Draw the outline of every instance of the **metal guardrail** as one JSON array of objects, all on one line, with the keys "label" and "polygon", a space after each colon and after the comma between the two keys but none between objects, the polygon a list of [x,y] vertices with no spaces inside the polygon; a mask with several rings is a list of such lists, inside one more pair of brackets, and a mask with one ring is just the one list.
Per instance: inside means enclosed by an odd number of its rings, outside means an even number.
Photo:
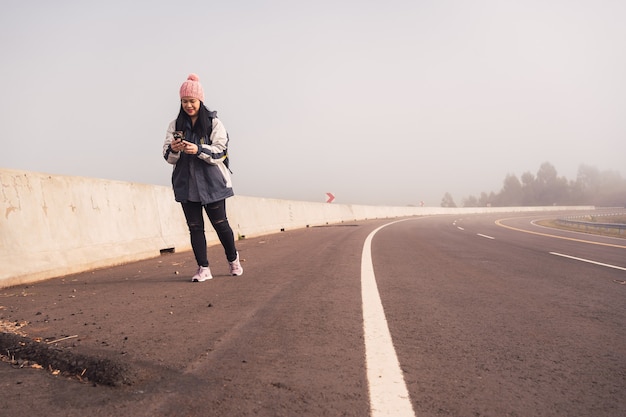
[{"label": "metal guardrail", "polygon": [[573,227],[587,231],[602,231],[618,235],[626,235],[626,224],[618,223],[610,223],[588,222],[575,220],[565,219],[557,219],[556,223],[561,225]]}]

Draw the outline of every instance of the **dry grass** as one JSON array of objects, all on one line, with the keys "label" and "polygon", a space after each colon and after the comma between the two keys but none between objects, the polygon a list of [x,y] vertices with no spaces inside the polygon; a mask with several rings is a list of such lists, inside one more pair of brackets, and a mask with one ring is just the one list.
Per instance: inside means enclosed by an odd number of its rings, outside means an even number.
[{"label": "dry grass", "polygon": [[[29,323],[25,322],[11,322],[0,319],[0,332],[15,334],[22,336],[27,336],[21,329]],[[4,307],[0,306],[0,307],[1,310]]]},{"label": "dry grass", "polygon": [[[541,220],[536,223],[540,225],[557,229],[573,231],[595,235],[605,236],[612,237],[622,237],[626,238],[623,230],[621,234],[619,229],[603,229],[599,228],[585,229],[573,226],[558,224],[554,218],[549,220]],[[602,217],[594,221],[598,223],[622,223],[612,220],[607,220],[607,217]],[[595,222],[591,220],[586,219],[580,221],[591,222]]]}]

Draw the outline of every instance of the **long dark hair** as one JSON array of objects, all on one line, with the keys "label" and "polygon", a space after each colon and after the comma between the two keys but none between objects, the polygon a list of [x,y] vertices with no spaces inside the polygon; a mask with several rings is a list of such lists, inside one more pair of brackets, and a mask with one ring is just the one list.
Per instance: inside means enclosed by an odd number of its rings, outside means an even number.
[{"label": "long dark hair", "polygon": [[[196,134],[198,138],[206,138],[207,142],[210,138],[210,134],[212,127],[210,117],[212,113],[210,110],[206,108],[203,102],[200,102],[200,105],[196,122],[191,129],[192,132]],[[185,131],[187,126],[192,126],[191,119],[189,115],[184,110],[182,104],[181,105],[178,116],[176,120],[176,131]]]}]

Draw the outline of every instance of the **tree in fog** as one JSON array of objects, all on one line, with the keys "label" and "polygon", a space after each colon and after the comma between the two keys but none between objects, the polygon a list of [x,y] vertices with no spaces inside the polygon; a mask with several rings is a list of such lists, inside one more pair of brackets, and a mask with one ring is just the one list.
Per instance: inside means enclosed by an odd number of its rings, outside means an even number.
[{"label": "tree in fog", "polygon": [[448,192],[446,192],[442,199],[441,203],[441,207],[457,207],[450,193]]},{"label": "tree in fog", "polygon": [[484,192],[482,192],[480,197],[478,201],[479,201],[479,206],[484,207],[490,207],[495,205],[496,196],[492,191],[488,194]]},{"label": "tree in fog", "polygon": [[599,206],[617,206],[622,207],[626,206],[626,182],[617,171],[610,171],[600,172],[597,168],[585,165],[580,165],[576,181],[571,184],[571,188],[572,198],[576,204],[591,204]]},{"label": "tree in fog", "polygon": [[520,206],[523,202],[523,198],[522,185],[518,178],[514,175],[508,174],[505,178],[502,190],[500,192],[495,199],[494,205],[501,206]]},{"label": "tree in fog", "polygon": [[535,197],[539,205],[547,205],[568,204],[568,185],[567,180],[563,177],[558,177],[556,169],[553,165],[548,162],[544,162],[540,167],[535,178]]},{"label": "tree in fog", "polygon": [[483,191],[478,199],[474,196],[469,196],[463,200],[463,207],[490,207],[495,205],[494,203],[496,199],[495,195],[492,191],[489,195]]},{"label": "tree in fog", "polygon": [[[597,168],[585,165],[580,166],[576,180],[569,181],[564,177],[559,177],[556,168],[548,162],[544,162],[534,176],[531,172],[524,172],[519,181],[514,174],[507,174],[504,180],[502,188],[499,193],[481,193],[479,198],[471,196],[463,200],[463,207],[508,206],[535,206],[558,205],[588,205],[622,207],[626,207],[626,182],[617,171],[607,171],[601,172]],[[444,202],[449,203],[444,195],[443,207]]]},{"label": "tree in fog", "polygon": [[601,185],[598,194],[594,200],[596,205],[601,206],[622,207],[626,207],[626,182],[617,171],[603,171],[600,179]]},{"label": "tree in fog", "polygon": [[465,207],[479,207],[478,200],[475,196],[470,196],[462,200],[462,206]]},{"label": "tree in fog", "polygon": [[530,172],[526,172],[521,176],[522,192],[522,206],[532,206],[536,205],[535,188],[535,179],[534,175]]}]

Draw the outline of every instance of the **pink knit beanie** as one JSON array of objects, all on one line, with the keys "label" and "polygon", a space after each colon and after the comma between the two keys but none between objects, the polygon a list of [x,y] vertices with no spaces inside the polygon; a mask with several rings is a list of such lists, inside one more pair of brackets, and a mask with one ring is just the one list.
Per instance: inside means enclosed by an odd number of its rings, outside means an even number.
[{"label": "pink knit beanie", "polygon": [[199,77],[193,73],[188,76],[187,80],[183,83],[180,89],[180,98],[187,97],[192,97],[204,102],[204,94],[203,89],[199,81]]}]

